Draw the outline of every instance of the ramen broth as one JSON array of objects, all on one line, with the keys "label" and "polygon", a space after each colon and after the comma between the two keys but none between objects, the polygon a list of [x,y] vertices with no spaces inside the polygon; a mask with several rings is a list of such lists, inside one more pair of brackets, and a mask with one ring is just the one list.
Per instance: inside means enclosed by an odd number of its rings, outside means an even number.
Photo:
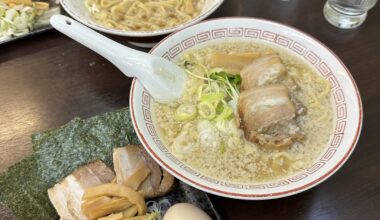
[{"label": "ramen broth", "polygon": [[[205,80],[189,75],[186,90],[182,98],[176,102],[163,104],[164,103],[154,103],[155,123],[159,130],[160,136],[168,150],[180,160],[195,170],[220,180],[242,183],[253,183],[276,180],[306,169],[312,165],[324,149],[329,139],[333,124],[333,113],[330,101],[330,84],[324,79],[308,64],[298,57],[278,47],[262,44],[239,41],[227,41],[189,50],[183,54],[178,62],[185,69],[192,63],[192,74],[202,75],[201,71],[210,73],[216,66],[211,66],[213,54],[252,54],[252,59],[269,54],[278,54],[286,69],[285,78],[280,82],[289,88],[290,95],[300,101],[306,109],[306,113],[296,116],[295,121],[304,134],[304,138],[291,144],[291,146],[280,148],[269,148],[247,140],[245,135],[239,124],[240,119],[236,109],[236,103],[228,102],[234,111],[229,117],[221,119],[216,116],[212,119],[205,119],[200,113],[200,91],[204,90],[207,85],[213,85]],[[180,105],[184,109],[186,118],[177,118]],[[216,110],[216,115],[220,114]]]}]

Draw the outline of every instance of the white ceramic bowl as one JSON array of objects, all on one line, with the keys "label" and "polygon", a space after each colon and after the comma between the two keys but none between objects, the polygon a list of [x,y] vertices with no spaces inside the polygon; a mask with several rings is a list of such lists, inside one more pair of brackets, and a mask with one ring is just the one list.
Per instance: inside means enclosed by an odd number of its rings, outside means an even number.
[{"label": "white ceramic bowl", "polygon": [[332,134],[328,143],[324,150],[314,164],[305,170],[294,175],[275,181],[257,184],[242,184],[218,180],[194,170],[179,160],[168,151],[158,135],[156,126],[152,122],[152,99],[137,80],[133,82],[130,95],[130,106],[133,122],[139,138],[146,149],[155,160],[163,167],[179,179],[201,190],[214,194],[227,197],[251,200],[260,200],[284,197],[304,191],[324,181],[339,169],[349,157],[355,147],[361,130],[362,120],[362,107],[359,92],[351,75],[340,59],[335,54],[319,41],[300,31],[284,25],[266,20],[246,18],[227,18],[207,21],[187,28],[169,36],[152,49],[151,53],[174,61],[179,58],[185,50],[192,48],[206,45],[210,43],[221,42],[227,39],[242,39],[254,42],[266,42],[284,48],[313,66],[319,74],[330,82],[332,87],[331,100],[335,114],[335,120]]},{"label": "white ceramic bowl", "polygon": [[107,33],[115,35],[131,37],[148,37],[164,35],[179,30],[203,20],[216,10],[223,2],[223,0],[206,0],[203,8],[201,14],[192,20],[177,26],[170,28],[152,31],[125,31],[106,27],[95,22],[91,17],[89,12],[86,8],[84,4],[85,0],[60,0],[60,3],[65,10],[75,19],[84,24],[96,30]]}]

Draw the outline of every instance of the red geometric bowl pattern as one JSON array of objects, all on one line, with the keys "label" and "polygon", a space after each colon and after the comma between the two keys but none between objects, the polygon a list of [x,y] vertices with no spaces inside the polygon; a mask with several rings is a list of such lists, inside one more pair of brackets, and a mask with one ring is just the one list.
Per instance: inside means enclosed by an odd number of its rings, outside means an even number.
[{"label": "red geometric bowl pattern", "polygon": [[[277,182],[257,184],[242,184],[219,180],[207,176],[189,167],[170,153],[161,141],[152,122],[151,109],[152,100],[150,95],[144,90],[142,95],[142,99],[139,103],[135,103],[133,98],[136,84],[134,80],[131,90],[131,106],[132,118],[135,120],[134,113],[135,105],[142,108],[145,126],[147,127],[150,135],[158,147],[167,158],[187,172],[187,175],[200,178],[211,183],[230,188],[251,190],[254,189],[270,189],[283,186],[303,180],[325,166],[327,162],[333,158],[337,151],[345,134],[347,118],[347,107],[345,95],[337,79],[328,64],[311,49],[301,43],[286,36],[273,32],[256,28],[236,27],[231,28],[217,28],[195,34],[171,46],[162,56],[169,60],[176,59],[183,51],[208,42],[217,39],[249,38],[268,42],[276,44],[281,47],[286,48],[301,56],[316,69],[319,74],[330,82],[332,90],[332,97],[335,103],[336,109],[336,122],[334,131],[327,148],[317,161],[309,168],[304,171]],[[160,158],[154,152],[145,139],[144,135],[140,131],[138,123],[134,121],[134,124],[140,139],[145,147],[158,162],[181,179],[196,186],[201,189],[224,196],[253,199],[256,197],[265,197],[282,196],[303,190],[323,180],[337,170],[337,168],[343,164],[352,151],[357,140],[357,136],[349,149],[345,155],[335,167],[316,180],[305,185],[291,190],[268,194],[246,194],[227,192],[208,187],[195,181],[176,171],[169,166]],[[360,130],[360,125],[356,134],[358,137]],[[360,110],[360,123],[361,125],[361,108]],[[150,52],[154,52],[159,45]],[[360,104],[360,98],[358,94],[358,99]],[[348,75],[352,78],[347,69]]]}]

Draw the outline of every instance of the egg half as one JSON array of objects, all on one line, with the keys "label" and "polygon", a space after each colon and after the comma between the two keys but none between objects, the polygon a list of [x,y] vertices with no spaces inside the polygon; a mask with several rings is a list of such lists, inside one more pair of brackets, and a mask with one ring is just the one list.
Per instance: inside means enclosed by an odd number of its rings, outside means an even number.
[{"label": "egg half", "polygon": [[169,208],[165,215],[164,214],[163,220],[212,220],[206,213],[199,208],[191,204],[187,203],[178,203]]}]

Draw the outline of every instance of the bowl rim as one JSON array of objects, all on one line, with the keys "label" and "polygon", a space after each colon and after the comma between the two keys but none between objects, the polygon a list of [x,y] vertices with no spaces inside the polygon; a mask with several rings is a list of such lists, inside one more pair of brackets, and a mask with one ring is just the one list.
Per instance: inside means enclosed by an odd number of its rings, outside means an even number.
[{"label": "bowl rim", "polygon": [[104,27],[103,25],[97,24],[94,20],[94,23],[84,20],[69,8],[66,4],[66,0],[59,0],[61,5],[68,14],[76,20],[85,25],[95,30],[109,34],[128,37],[148,37],[159,36],[172,33],[193,25],[198,23],[204,20],[219,8],[225,0],[215,0],[216,4],[211,7],[207,10],[193,19],[186,22],[173,27],[151,31],[127,31]]},{"label": "bowl rim", "polygon": [[[212,194],[229,198],[247,200],[265,200],[281,198],[297,194],[312,188],[317,185],[318,185],[330,177],[342,167],[348,159],[357,145],[361,132],[363,121],[363,107],[360,93],[356,83],[350,71],[339,57],[329,48],[323,43],[314,37],[301,30],[279,22],[266,19],[250,17],[220,17],[222,18],[209,19],[189,26],[181,30],[185,30],[193,26],[220,20],[248,20],[265,22],[286,27],[287,28],[300,33],[308,37],[335,57],[336,61],[344,68],[355,90],[358,107],[358,124],[356,128],[355,135],[347,151],[344,155],[338,162],[322,175],[313,181],[293,189],[288,190],[275,193],[251,194],[244,194],[232,192],[228,192],[206,186],[187,177],[175,170],[161,159],[148,144],[138,126],[134,110],[134,104],[133,100],[136,82],[137,82],[136,78],[133,79],[130,91],[130,109],[133,125],[138,136],[144,147],[155,160],[157,162],[169,172],[182,181],[194,187]],[[167,41],[167,40],[181,31],[177,31],[167,36],[163,39],[150,50],[149,53],[153,53],[161,44]]]}]

